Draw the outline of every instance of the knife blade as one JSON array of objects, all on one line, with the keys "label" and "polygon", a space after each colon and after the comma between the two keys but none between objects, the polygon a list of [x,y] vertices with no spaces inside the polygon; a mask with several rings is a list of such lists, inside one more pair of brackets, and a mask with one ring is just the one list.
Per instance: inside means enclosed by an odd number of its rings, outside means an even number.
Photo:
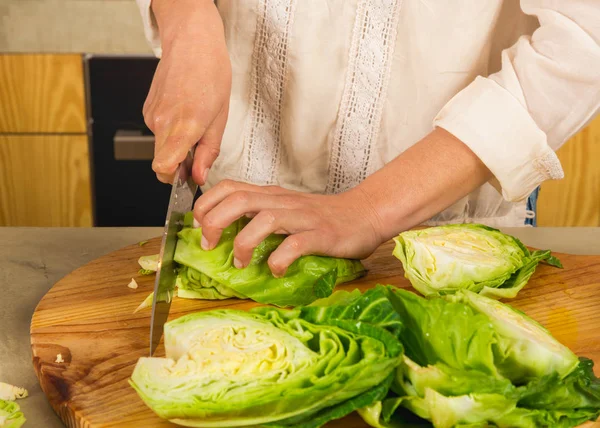
[{"label": "knife blade", "polygon": [[174,258],[178,232],[182,229],[185,214],[192,209],[195,194],[199,186],[192,180],[193,151],[190,149],[185,160],[178,166],[174,179],[167,212],[159,256],[153,296],[150,336],[150,357],[154,353],[161,339],[168,316],[175,289],[176,272]]}]

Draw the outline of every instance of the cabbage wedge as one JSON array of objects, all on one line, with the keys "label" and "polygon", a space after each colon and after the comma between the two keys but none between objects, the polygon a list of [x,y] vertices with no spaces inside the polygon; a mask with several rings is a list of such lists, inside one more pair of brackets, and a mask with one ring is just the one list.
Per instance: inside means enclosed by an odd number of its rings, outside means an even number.
[{"label": "cabbage wedge", "polygon": [[434,427],[447,428],[458,426],[491,426],[511,428],[558,427],[574,427],[588,420],[595,420],[600,414],[600,380],[594,377],[591,360],[578,357],[566,347],[553,338],[549,331],[524,314],[502,303],[470,291],[462,290],[453,295],[426,299],[409,292],[389,287],[389,297],[404,326],[398,336],[406,351],[386,399],[363,408],[359,412],[370,426],[379,427],[404,426],[408,413],[422,423],[429,421]]},{"label": "cabbage wedge", "polygon": [[553,266],[562,268],[560,261],[548,250],[531,252],[517,239],[498,230],[479,224],[457,224],[432,227],[427,229],[406,231],[394,238],[396,244],[393,254],[401,261],[407,277],[415,289],[425,296],[452,294],[458,290],[464,289],[497,299],[506,298],[514,298],[530,279],[539,263],[544,262]]},{"label": "cabbage wedge", "polygon": [[156,414],[179,425],[199,427],[227,427],[265,425],[280,427],[316,427],[385,398],[397,367],[401,362],[403,348],[395,334],[401,330],[402,324],[382,287],[362,294],[352,294],[317,302],[313,305],[289,310],[266,307],[255,308],[249,312],[233,310],[217,310],[190,314],[167,323],[164,330],[166,358],[140,358],[129,381],[143,400]]}]

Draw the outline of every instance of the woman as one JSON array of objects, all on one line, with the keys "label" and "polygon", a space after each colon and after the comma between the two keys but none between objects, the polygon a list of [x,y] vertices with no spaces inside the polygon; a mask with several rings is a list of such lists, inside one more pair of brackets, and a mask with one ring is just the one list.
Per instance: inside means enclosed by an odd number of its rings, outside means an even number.
[{"label": "woman", "polygon": [[268,261],[273,273],[279,277],[298,256],[311,253],[362,259],[385,240],[420,223],[480,222],[493,226],[522,226],[530,215],[526,199],[545,180],[562,178],[563,171],[554,151],[596,115],[600,107],[600,4],[597,0],[356,0],[219,0],[139,0],[148,38],[160,60],[144,109],[145,121],[157,137],[153,168],[160,180],[168,183],[188,150],[196,144],[193,174],[204,193],[194,206],[195,218],[203,228],[203,248],[210,249],[217,245],[222,229],[244,214],[254,218],[235,240],[235,265],[240,268],[249,264],[253,249],[271,232],[289,235]]}]

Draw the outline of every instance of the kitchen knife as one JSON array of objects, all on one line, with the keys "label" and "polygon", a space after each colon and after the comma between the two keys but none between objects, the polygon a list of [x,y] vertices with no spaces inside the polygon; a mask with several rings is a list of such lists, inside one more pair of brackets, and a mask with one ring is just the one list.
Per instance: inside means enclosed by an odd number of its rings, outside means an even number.
[{"label": "kitchen knife", "polygon": [[164,325],[167,320],[175,288],[176,275],[174,257],[177,239],[177,233],[182,229],[185,214],[192,209],[195,195],[198,187],[192,178],[193,151],[191,150],[184,161],[178,166],[174,179],[162,239],[155,282],[152,308],[150,338],[150,356],[152,356],[159,343],[164,331]]}]

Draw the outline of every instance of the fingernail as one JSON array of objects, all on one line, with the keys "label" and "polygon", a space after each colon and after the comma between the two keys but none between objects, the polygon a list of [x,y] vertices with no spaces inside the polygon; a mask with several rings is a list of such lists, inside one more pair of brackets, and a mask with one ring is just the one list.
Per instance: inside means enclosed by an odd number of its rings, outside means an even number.
[{"label": "fingernail", "polygon": [[207,170],[206,168],[202,174],[202,183],[203,185],[206,184],[208,173],[209,172],[208,167]]},{"label": "fingernail", "polygon": [[278,271],[271,269],[270,269],[272,274],[274,278],[280,278],[284,275],[281,275]]},{"label": "fingernail", "polygon": [[208,250],[210,249],[209,246],[207,239],[202,234],[201,241],[201,248],[204,250]]},{"label": "fingernail", "polygon": [[201,225],[194,217],[193,222],[193,228],[197,228],[201,227]]},{"label": "fingernail", "polygon": [[238,269],[242,269],[244,267],[240,260],[234,257],[233,263],[236,268]]}]

